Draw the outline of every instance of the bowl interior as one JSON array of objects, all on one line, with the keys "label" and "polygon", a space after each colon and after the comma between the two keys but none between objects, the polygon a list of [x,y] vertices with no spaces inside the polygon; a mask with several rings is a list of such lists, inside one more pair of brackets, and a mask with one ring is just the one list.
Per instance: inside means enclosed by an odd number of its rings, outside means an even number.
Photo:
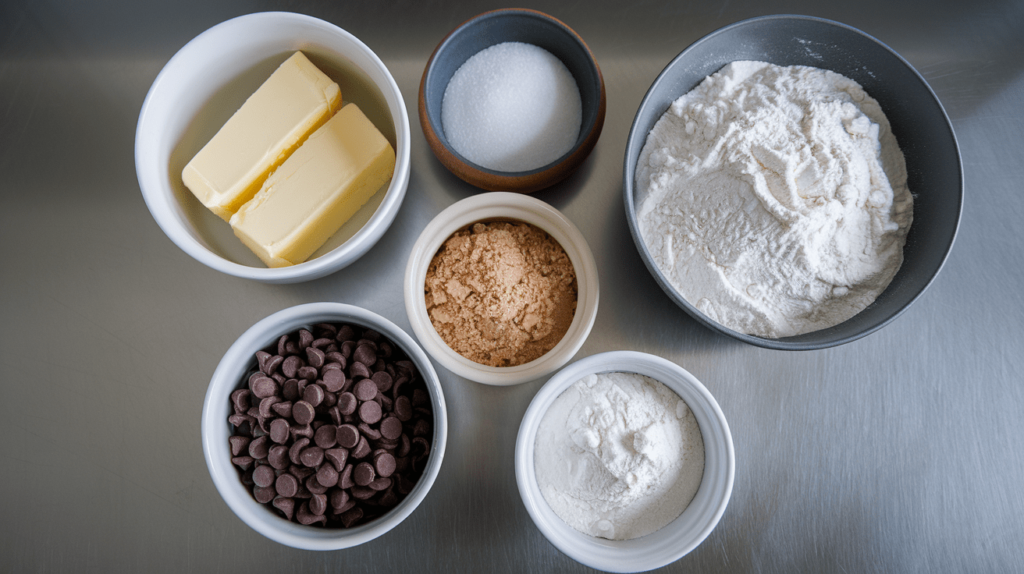
[{"label": "bowl interior", "polygon": [[[686,370],[663,358],[639,352],[615,351],[591,356],[576,362],[556,374],[538,393],[524,416],[516,446],[516,473],[521,496],[532,518],[544,535],[560,550],[579,562],[598,569],[619,572],[628,572],[654,569],[673,562],[694,549],[710,534],[722,516],[730,498],[735,475],[735,454],[729,427],[717,402],[702,384]],[[534,458],[538,427],[542,418],[556,398],[571,385],[586,375],[606,372],[630,372],[648,376],[663,383],[687,403],[697,420],[705,444],[705,466],[701,484],[693,499],[680,516],[661,529],[646,536],[630,540],[608,540],[589,536],[574,529],[557,516],[544,499],[536,480]]]},{"label": "bowl interior", "polygon": [[[311,303],[286,309],[263,319],[247,331],[232,345],[219,364],[213,376],[205,399],[202,417],[202,437],[207,466],[218,491],[235,514],[256,531],[276,541],[293,547],[315,550],[327,550],[351,547],[371,540],[387,532],[407,517],[424,498],[434,482],[444,456],[447,433],[446,406],[439,382],[428,357],[410,336],[389,321],[365,309],[337,303]],[[245,375],[255,367],[254,353],[274,343],[280,335],[324,321],[349,323],[375,329],[399,346],[416,365],[431,397],[434,414],[434,427],[430,457],[425,470],[413,489],[395,508],[373,521],[350,529],[324,528],[305,526],[285,520],[265,505],[258,504],[241,482],[237,469],[231,464],[228,438],[232,432],[226,418],[231,414],[230,393],[243,385]]]},{"label": "bowl interior", "polygon": [[[262,13],[236,18],[209,29],[180,50],[165,67],[151,89],[141,115],[137,135],[136,162],[143,193],[158,223],[178,245],[203,262],[235,274],[258,273],[269,276],[292,275],[323,265],[326,253],[347,260],[330,271],[351,262],[372,245],[358,245],[362,237],[379,236],[388,225],[404,194],[408,168],[402,167],[404,146],[408,146],[408,121],[403,102],[388,72],[367,47],[343,30],[311,17],[284,13]],[[181,170],[271,73],[296,50],[300,51],[340,86],[344,104],[356,103],[393,146],[398,157],[394,178],[374,195],[362,209],[304,263],[289,268],[269,269],[235,237],[229,225],[204,207],[181,181]]]},{"label": "bowl interior", "polygon": [[[852,341],[879,329],[897,317],[928,287],[943,265],[956,236],[962,205],[962,170],[957,142],[948,118],[933,91],[909,63],[881,42],[851,27],[826,20],[800,16],[770,16],[743,21],[711,33],[688,47],[667,66],[647,93],[637,113],[627,143],[624,168],[624,187],[627,216],[632,234],[643,260],[661,287],[681,307],[706,326],[746,342],[767,348],[802,350],[828,347]],[[909,185],[914,198],[913,220],[904,249],[904,262],[891,283],[875,302],[848,321],[827,329],[783,339],[768,339],[738,333],[713,322],[675,292],[653,262],[640,237],[635,211],[644,199],[635,188],[635,167],[648,133],[674,100],[698,85],[708,75],[737,60],[757,60],[785,66],[806,65],[835,71],[856,81],[882,106],[905,158]]]},{"label": "bowl interior", "polygon": [[601,119],[601,98],[603,82],[588,49],[573,31],[557,20],[539,12],[513,9],[488,12],[463,24],[443,40],[432,57],[425,75],[422,94],[427,118],[441,144],[458,159],[484,173],[499,175],[506,173],[493,170],[480,166],[463,157],[451,147],[444,135],[441,119],[442,102],[445,90],[454,73],[471,57],[483,49],[505,42],[521,42],[535,45],[546,50],[561,60],[573,76],[580,91],[582,114],[580,133],[573,148],[552,163],[533,170],[515,173],[526,175],[541,172],[570,156],[586,141],[590,131]]}]

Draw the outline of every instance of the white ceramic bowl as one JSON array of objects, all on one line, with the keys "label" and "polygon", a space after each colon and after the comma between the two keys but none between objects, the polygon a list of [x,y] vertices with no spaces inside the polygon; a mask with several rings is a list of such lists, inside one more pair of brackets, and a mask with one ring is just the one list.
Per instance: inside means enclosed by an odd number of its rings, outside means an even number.
[{"label": "white ceramic bowl", "polygon": [[[594,355],[576,362],[557,373],[539,391],[525,412],[518,435],[515,454],[516,480],[526,509],[537,526],[548,540],[566,555],[587,566],[613,572],[636,572],[659,568],[677,560],[697,547],[717,525],[730,499],[735,474],[735,455],[729,426],[718,404],[706,388],[691,374],[677,365],[660,357],[632,351],[616,351]],[[534,457],[538,426],[553,401],[572,384],[587,375],[606,372],[633,372],[650,377],[661,382],[681,397],[691,409],[699,425],[705,448],[705,466],[701,484],[694,498],[679,517],[656,532],[633,540],[615,541],[593,537],[575,530],[556,515],[543,497],[536,479]]]},{"label": "white ceramic bowl", "polygon": [[[234,513],[256,531],[277,542],[292,547],[313,550],[337,550],[362,544],[383,535],[408,517],[424,498],[436,479],[444,456],[447,434],[446,404],[438,378],[427,356],[411,337],[387,319],[365,309],[338,303],[311,303],[291,307],[268,316],[251,327],[229,348],[213,374],[204,403],[201,422],[203,450],[208,468],[217,490]],[[255,366],[254,353],[276,341],[282,335],[321,322],[344,322],[372,328],[398,345],[416,365],[431,397],[434,420],[430,455],[424,472],[409,495],[386,514],[366,524],[348,529],[305,526],[285,520],[265,505],[260,505],[242,483],[236,468],[232,465],[228,439],[231,431],[227,418],[233,411],[230,400],[230,393],[243,385],[244,378]]]},{"label": "white ceramic bowl", "polygon": [[[596,264],[588,244],[574,224],[555,208],[533,197],[507,192],[493,192],[479,194],[459,201],[438,214],[425,228],[414,245],[406,268],[404,290],[406,308],[414,333],[428,353],[450,371],[469,380],[492,385],[513,385],[544,377],[567,363],[584,343],[595,321],[598,306],[599,286]],[[425,279],[431,260],[443,244],[454,232],[475,222],[490,219],[511,219],[529,223],[546,232],[562,246],[571,262],[577,277],[578,292],[576,312],[568,330],[556,346],[543,356],[528,363],[511,367],[492,367],[473,362],[451,349],[435,330],[427,313],[424,296]]]},{"label": "white ceramic bowl", "polygon": [[[237,17],[210,28],[185,45],[163,68],[148,92],[137,125],[135,152],[137,174],[145,202],[159,226],[176,245],[201,263],[230,275],[271,283],[288,283],[315,279],[341,269],[359,258],[379,240],[395,217],[406,192],[410,171],[410,133],[408,115],[400,90],[384,64],[365,44],[341,28],[313,17],[291,13],[269,12]],[[396,169],[385,193],[378,193],[307,262],[284,268],[266,268],[232,233],[228,225],[206,209],[181,182],[181,170],[282,61],[298,49],[341,86],[343,101],[356,103],[390,141],[396,152]]]}]

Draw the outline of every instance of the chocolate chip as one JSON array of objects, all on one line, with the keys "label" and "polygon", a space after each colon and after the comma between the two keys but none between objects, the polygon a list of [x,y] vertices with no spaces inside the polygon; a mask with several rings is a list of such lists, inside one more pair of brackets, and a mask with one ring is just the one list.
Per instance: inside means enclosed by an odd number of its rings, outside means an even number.
[{"label": "chocolate chip", "polygon": [[258,409],[260,417],[266,418],[270,418],[274,416],[272,409],[273,405],[283,401],[280,397],[275,395],[267,397],[261,400]]},{"label": "chocolate chip", "polygon": [[399,396],[394,401],[394,411],[395,415],[400,421],[405,422],[410,421],[413,416],[413,410],[411,400],[406,396]]},{"label": "chocolate chip", "polygon": [[376,385],[379,392],[382,393],[386,392],[391,389],[393,382],[392,377],[385,371],[374,372],[371,378]]},{"label": "chocolate chip", "polygon": [[368,401],[361,404],[358,410],[359,418],[364,422],[370,424],[376,423],[380,421],[382,417],[382,409],[380,405],[373,401]]},{"label": "chocolate chip", "polygon": [[428,421],[423,419],[418,419],[414,424],[414,429],[413,434],[418,437],[427,436],[431,433],[431,426]]},{"label": "chocolate chip", "polygon": [[272,378],[265,376],[256,379],[252,384],[252,394],[261,399],[272,396],[278,392],[278,385]]},{"label": "chocolate chip", "polygon": [[323,487],[332,487],[336,485],[339,479],[339,473],[333,464],[322,464],[316,474],[317,480]]},{"label": "chocolate chip", "polygon": [[236,465],[243,470],[249,469],[255,461],[252,456],[240,456],[238,457],[233,457],[231,460],[232,464]]},{"label": "chocolate chip", "polygon": [[373,372],[366,365],[356,362],[349,367],[349,373],[353,381],[363,379],[370,378]]},{"label": "chocolate chip", "polygon": [[363,518],[363,511],[361,507],[356,506],[340,515],[341,520],[344,527],[349,528],[355,525],[360,520]]},{"label": "chocolate chip", "polygon": [[288,470],[289,473],[294,476],[300,481],[305,481],[309,477],[314,474],[315,470],[309,468],[298,464],[293,464],[295,465],[290,466]]},{"label": "chocolate chip", "polygon": [[271,440],[279,445],[283,445],[289,440],[290,434],[290,427],[288,421],[282,418],[279,418],[272,421],[270,425],[269,435]]},{"label": "chocolate chip", "polygon": [[324,425],[315,431],[314,441],[318,447],[325,449],[329,449],[337,444],[337,428],[333,425]]},{"label": "chocolate chip", "polygon": [[294,513],[294,507],[295,503],[293,499],[289,497],[279,496],[272,500],[272,505],[283,513],[284,517],[290,521],[293,517]]},{"label": "chocolate chip", "polygon": [[262,373],[266,373],[270,371],[266,366],[267,361],[272,355],[264,351],[257,351],[255,354],[259,368]]},{"label": "chocolate chip", "polygon": [[344,469],[349,453],[347,449],[343,448],[333,448],[331,449],[327,449],[324,454],[326,459],[332,463],[337,471],[339,472]]},{"label": "chocolate chip", "polygon": [[396,461],[394,456],[389,453],[383,453],[374,457],[374,466],[378,475],[382,477],[389,477],[396,471]]},{"label": "chocolate chip", "polygon": [[354,328],[349,325],[341,325],[337,331],[336,340],[340,342],[351,341],[357,340],[357,335]]},{"label": "chocolate chip", "polygon": [[351,464],[347,464],[341,473],[339,479],[338,486],[343,489],[349,489],[356,484],[354,482],[352,479],[352,474],[354,466]]},{"label": "chocolate chip", "polygon": [[281,445],[274,445],[269,450],[267,459],[269,464],[274,468],[279,470],[283,470],[288,468],[290,461],[288,454],[288,447]]},{"label": "chocolate chip", "polygon": [[323,401],[325,395],[323,388],[315,384],[311,384],[306,387],[303,392],[303,401],[309,404],[313,407],[319,406]]},{"label": "chocolate chip", "polygon": [[377,396],[378,390],[377,385],[370,379],[364,379],[355,384],[353,392],[354,396],[360,401],[371,401]]},{"label": "chocolate chip", "polygon": [[369,424],[364,422],[359,424],[357,428],[360,430],[361,435],[365,436],[369,441],[375,441],[381,439],[381,434],[379,431]]},{"label": "chocolate chip", "polygon": [[289,450],[289,457],[292,463],[296,465],[302,464],[299,458],[302,451],[309,445],[310,441],[308,438],[303,437],[295,441]]},{"label": "chocolate chip", "polygon": [[337,444],[345,448],[350,449],[355,447],[359,444],[360,434],[359,430],[354,425],[348,424],[343,424],[337,428],[336,438],[337,440]]},{"label": "chocolate chip", "polygon": [[382,491],[387,489],[391,487],[393,481],[389,478],[379,477],[370,482],[367,486],[375,491]]},{"label": "chocolate chip", "polygon": [[256,486],[265,487],[271,486],[275,480],[275,475],[274,470],[271,466],[265,465],[260,465],[255,468],[253,474],[253,481]]},{"label": "chocolate chip", "polygon": [[310,346],[317,349],[323,349],[334,342],[333,337],[329,338],[325,337],[320,337],[313,341]]},{"label": "chocolate chip", "polygon": [[305,466],[311,468],[316,468],[322,463],[324,456],[324,451],[319,447],[313,446],[303,450],[300,454],[299,457],[300,462]]},{"label": "chocolate chip", "polygon": [[315,368],[319,368],[323,366],[325,362],[325,353],[321,350],[311,346],[306,349],[307,361],[308,365]]},{"label": "chocolate chip", "polygon": [[296,513],[296,520],[303,525],[311,525],[318,522],[322,523],[326,523],[326,517],[323,515],[316,515],[311,512],[309,508],[308,502],[303,502]]},{"label": "chocolate chip", "polygon": [[341,414],[348,415],[354,414],[358,406],[358,400],[354,394],[350,392],[342,392],[338,397],[338,401],[337,405]]},{"label": "chocolate chip", "polygon": [[363,343],[356,348],[353,353],[353,359],[357,362],[369,367],[375,364],[377,360],[374,349],[370,345]]},{"label": "chocolate chip", "polygon": [[313,381],[317,379],[318,373],[317,369],[313,367],[309,366],[303,366],[298,371],[298,376],[300,379],[304,379],[308,381]]},{"label": "chocolate chip", "polygon": [[309,507],[311,512],[316,515],[322,515],[326,512],[327,506],[327,498],[325,494],[314,494],[309,503]]},{"label": "chocolate chip", "polygon": [[304,329],[300,329],[298,333],[299,341],[299,348],[304,349],[310,346],[314,339],[313,334],[308,330]]},{"label": "chocolate chip", "polygon": [[380,434],[384,437],[391,440],[399,439],[402,433],[402,421],[394,416],[388,416],[381,421],[380,428]]},{"label": "chocolate chip", "polygon": [[366,438],[361,436],[357,445],[350,452],[350,456],[358,460],[364,458],[369,455],[372,451]]},{"label": "chocolate chip", "polygon": [[231,449],[232,456],[236,457],[248,450],[248,446],[251,440],[249,437],[241,436],[229,436],[229,442]]},{"label": "chocolate chip", "polygon": [[354,498],[358,500],[366,500],[376,495],[376,491],[366,486],[354,485],[350,490],[350,495]]},{"label": "chocolate chip", "polygon": [[305,401],[301,400],[294,403],[292,409],[293,419],[300,425],[305,425],[310,423],[314,418],[315,414],[313,406]]},{"label": "chocolate chip", "polygon": [[255,459],[265,459],[267,456],[269,448],[269,437],[265,436],[262,436],[251,441],[249,445],[249,455]]},{"label": "chocolate chip", "polygon": [[310,424],[301,425],[295,424],[291,426],[290,432],[293,440],[297,440],[300,437],[309,439],[312,441],[314,437],[314,432]]},{"label": "chocolate chip", "polygon": [[327,492],[328,488],[321,485],[317,479],[315,475],[314,475],[307,478],[304,484],[305,488],[312,494],[323,494]]},{"label": "chocolate chip", "polygon": [[345,381],[345,374],[339,369],[329,369],[323,373],[323,381],[325,389],[328,391],[336,393],[342,389]]},{"label": "chocolate chip", "polygon": [[248,389],[238,389],[231,394],[230,396],[234,409],[234,413],[245,413],[250,407],[249,397],[251,396],[251,391]]},{"label": "chocolate chip", "polygon": [[265,373],[269,375],[274,374],[284,361],[284,357],[279,354],[268,358],[265,364],[265,367],[260,369]]},{"label": "chocolate chip", "polygon": [[299,368],[303,366],[302,359],[295,354],[284,359],[281,368],[282,374],[289,378],[296,378]]},{"label": "chocolate chip", "polygon": [[288,401],[282,401],[274,404],[271,408],[278,416],[285,418],[292,418],[292,402]]},{"label": "chocolate chip", "polygon": [[337,513],[344,512],[344,510],[338,510],[343,508],[350,498],[347,491],[340,489],[332,489],[329,494],[329,501],[331,506],[335,511]]},{"label": "chocolate chip", "polygon": [[253,487],[253,497],[261,504],[265,504],[271,502],[276,495],[276,491],[271,487],[262,487],[257,485]]}]

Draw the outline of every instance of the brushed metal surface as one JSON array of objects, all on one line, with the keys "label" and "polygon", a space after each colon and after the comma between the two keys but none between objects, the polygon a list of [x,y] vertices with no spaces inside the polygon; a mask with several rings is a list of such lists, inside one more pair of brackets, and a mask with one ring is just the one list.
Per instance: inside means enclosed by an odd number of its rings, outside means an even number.
[{"label": "brushed metal surface", "polygon": [[[590,242],[602,280],[602,301],[595,328],[577,358],[617,348],[642,351],[672,359],[697,376],[718,399],[732,427],[738,467],[732,501],[716,531],[694,552],[662,570],[671,572],[1024,572],[1024,235],[1019,230],[1024,214],[1024,4],[1017,2],[688,2],[653,0],[641,2],[528,2],[572,26],[588,43],[601,65],[609,94],[603,135],[583,167],[565,182],[535,195],[565,212]],[[476,191],[450,174],[433,158],[413,117],[412,182],[392,230],[364,257],[339,273],[302,285],[265,285],[221,275],[188,258],[161,233],[143,204],[133,168],[133,138],[138,112],[151,81],[176,50],[206,28],[235,15],[273,9],[300,11],[337,23],[379,52],[413,111],[420,77],[433,46],[458,23],[499,4],[488,2],[189,2],[0,3],[0,369],[0,570],[89,572],[340,571],[587,572],[551,546],[528,519],[514,483],[513,452],[518,422],[543,380],[505,389],[473,384],[438,367],[449,408],[450,436],[442,473],[421,507],[392,533],[356,549],[325,553],[294,550],[268,541],[240,522],[218,496],[203,463],[198,420],[207,383],[224,350],[249,326],[274,311],[306,301],[338,301],[367,307],[409,330],[400,284],[408,251],[421,229],[442,208]],[[722,337],[697,324],[662,293],[643,265],[629,236],[622,205],[621,174],[626,135],[643,94],[665,64],[692,41],[725,24],[768,13],[801,13],[833,19],[861,29],[891,46],[923,74],[944,104],[960,142],[967,191],[959,236],[944,270],[929,290],[897,321],[867,338],[834,349],[789,353],[756,348]]]}]

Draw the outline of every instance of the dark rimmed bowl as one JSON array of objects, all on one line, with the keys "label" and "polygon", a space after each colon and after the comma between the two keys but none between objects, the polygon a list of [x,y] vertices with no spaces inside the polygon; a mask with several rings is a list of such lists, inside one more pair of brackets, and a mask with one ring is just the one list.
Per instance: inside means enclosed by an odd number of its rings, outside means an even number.
[{"label": "dark rimmed bowl", "polygon": [[[504,9],[484,13],[465,22],[448,34],[435,49],[428,62],[421,80],[418,105],[420,121],[425,137],[434,154],[445,167],[459,178],[473,185],[489,191],[511,191],[528,193],[548,187],[570,176],[591,153],[601,133],[606,113],[606,94],[601,71],[587,45],[577,33],[556,18],[537,11],[525,9]],[[580,133],[572,149],[554,162],[534,170],[519,172],[504,172],[492,170],[473,163],[451,148],[442,130],[441,111],[445,89],[457,69],[476,53],[493,45],[511,41],[527,43],[543,48],[561,60],[573,76],[580,91],[582,107],[582,119]]]},{"label": "dark rimmed bowl", "polygon": [[[669,63],[649,89],[638,110],[628,138],[624,163],[624,200],[630,231],[643,261],[659,285],[677,305],[705,326],[741,341],[761,347],[784,350],[809,350],[831,347],[854,341],[884,327],[906,310],[934,280],[944,264],[957,234],[963,199],[963,181],[961,159],[955,134],[941,103],[921,75],[909,63],[882,42],[848,25],[808,16],[778,15],[753,18],[724,27],[694,42]],[[804,65],[831,70],[857,81],[881,106],[904,155],[908,174],[908,185],[914,197],[914,216],[904,249],[904,262],[893,280],[876,301],[850,319],[833,327],[793,337],[771,339],[735,332],[710,319],[678,294],[655,264],[639,232],[636,211],[642,200],[635,187],[636,163],[650,131],[674,100],[694,88],[707,76],[737,60],[757,60],[785,66]]]}]

